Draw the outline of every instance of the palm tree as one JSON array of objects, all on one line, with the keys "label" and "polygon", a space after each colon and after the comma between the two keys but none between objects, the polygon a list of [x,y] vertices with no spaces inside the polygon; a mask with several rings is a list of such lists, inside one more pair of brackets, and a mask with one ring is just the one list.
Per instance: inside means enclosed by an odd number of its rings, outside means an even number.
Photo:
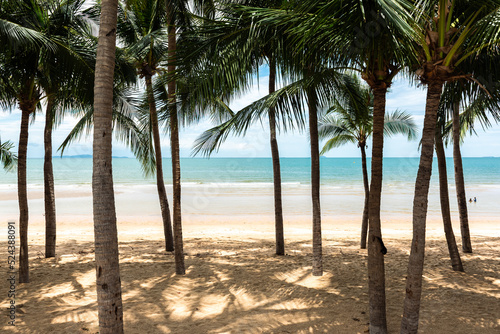
[{"label": "palm tree", "polygon": [[[382,182],[384,116],[387,90],[391,86],[393,79],[401,70],[408,57],[412,57],[412,53],[408,51],[409,44],[401,42],[412,40],[411,29],[410,4],[405,1],[385,1],[381,2],[367,0],[356,2],[330,1],[319,4],[316,16],[302,24],[298,24],[294,31],[304,34],[303,43],[308,45],[334,60],[360,71],[362,77],[370,87],[373,93],[373,127],[371,181],[369,197],[368,275],[369,279],[370,313],[370,333],[387,333],[385,299],[385,274],[380,213]],[[313,6],[318,3],[314,1],[306,1],[303,6]]]},{"label": "palm tree", "polygon": [[118,26],[119,38],[126,46],[126,53],[134,60],[141,78],[144,78],[149,109],[149,128],[152,132],[154,148],[157,189],[163,222],[166,251],[173,251],[174,248],[170,210],[163,177],[163,167],[158,117],[152,78],[161,70],[160,63],[167,53],[167,38],[165,26],[166,18],[165,1],[137,0],[128,0],[122,7],[119,14]]},{"label": "palm tree", "polygon": [[[178,75],[177,68],[178,64],[177,53],[177,39],[179,34],[192,28],[192,14],[189,9],[191,4],[186,0],[166,0],[166,16],[168,51],[168,58],[167,69],[164,80],[167,82],[166,99],[168,106],[168,118],[170,135],[172,170],[173,188],[173,213],[172,218],[174,245],[174,256],[175,260],[176,274],[181,275],[185,274],[182,228],[181,201],[181,178],[179,136],[179,124],[177,86]],[[194,11],[202,15],[212,15],[214,9],[212,0],[196,0],[193,4]]]},{"label": "palm tree", "polygon": [[52,162],[52,129],[61,119],[63,110],[74,106],[77,99],[86,88],[79,84],[82,77],[93,75],[93,71],[89,63],[87,36],[90,35],[90,28],[82,9],[83,1],[77,0],[62,2],[53,1],[46,4],[47,16],[41,16],[44,20],[39,22],[41,29],[50,34],[50,38],[57,38],[63,41],[67,46],[67,54],[60,52],[44,62],[42,70],[44,79],[39,83],[45,93],[46,101],[44,139],[44,195],[46,230],[45,258],[54,257],[56,248],[56,216],[54,182]]},{"label": "palm tree", "polygon": [[490,23],[498,21],[498,11],[500,7],[497,2],[482,1],[478,2],[465,2],[440,0],[421,3],[415,15],[417,23],[415,30],[419,35],[420,66],[416,73],[422,82],[428,86],[424,124],[422,136],[420,163],[416,181],[413,209],[413,237],[408,269],[404,310],[401,326],[401,333],[416,333],[418,329],[418,324],[422,286],[422,277],[425,248],[425,230],[428,192],[431,173],[437,115],[444,83],[466,78],[473,79],[473,73],[467,71],[466,64],[482,50],[488,48],[498,30],[498,25]]},{"label": "palm tree", "polygon": [[[366,157],[366,152],[367,142],[373,131],[373,96],[369,88],[362,85],[355,76],[362,100],[356,101],[352,95],[345,101],[335,101],[325,117],[319,123],[319,134],[321,139],[327,139],[321,152],[322,155],[334,148],[349,143],[357,144],[361,152],[363,181],[365,193],[364,209],[363,210],[361,234],[361,248],[366,249],[366,242],[368,226],[369,192],[369,184]],[[411,118],[411,116],[404,112],[396,111],[385,115],[384,124],[384,135],[389,136],[397,134],[402,134],[407,136],[409,140],[416,138],[416,125]]]},{"label": "palm tree", "polygon": [[17,156],[13,153],[12,154],[11,150],[14,146],[13,142],[8,141],[2,143],[0,139],[0,162],[5,170],[11,170],[16,164],[17,160]]},{"label": "palm tree", "polygon": [[[494,93],[497,91],[490,86],[487,91],[482,88],[483,84],[478,79],[478,82],[452,82],[445,85],[441,99],[440,108],[438,114],[438,121],[436,133],[436,152],[439,171],[441,204],[445,233],[453,269],[457,271],[463,271],[463,268],[451,224],[448,189],[447,183],[445,154],[443,145],[448,145],[450,141],[453,141],[454,154],[460,151],[459,147],[467,132],[475,133],[474,127],[474,123],[479,122],[485,130],[491,124],[487,114],[488,110],[498,123],[499,116],[498,109],[498,96],[493,97],[489,91]],[[468,104],[464,108],[463,112],[458,116],[454,115],[459,108],[459,99],[468,99]],[[457,178],[461,178],[463,183],[463,171],[458,172],[459,167],[455,169],[455,181],[458,182]],[[467,209],[460,214],[461,221],[466,216]],[[453,120],[447,121],[451,113]],[[459,130],[456,129],[456,123],[460,124]],[[458,166],[456,161],[454,156],[455,166]],[[458,193],[456,197],[461,197]],[[461,227],[465,226],[461,222]],[[461,164],[461,158],[458,164]],[[458,145],[454,142],[457,141]]]},{"label": "palm tree", "polygon": [[[322,235],[321,219],[320,196],[320,161],[319,146],[318,123],[318,95],[313,87],[306,88],[306,94],[308,110],[308,115],[311,164],[311,188],[312,210],[312,224],[313,250],[312,273],[313,276],[323,276]],[[314,71],[312,63],[311,66],[305,72],[306,76],[312,76]]]},{"label": "palm tree", "polygon": [[182,228],[181,200],[180,150],[179,147],[179,128],[176,91],[176,61],[177,39],[177,28],[186,28],[190,25],[188,15],[187,1],[183,0],[170,0],[166,2],[166,14],[167,36],[168,47],[167,50],[168,55],[167,76],[167,101],[169,105],[168,109],[171,151],[172,172],[173,186],[173,227],[174,253],[176,274],[181,275],[185,274]]},{"label": "palm tree", "polygon": [[460,148],[460,130],[459,109],[460,103],[458,100],[453,106],[452,122],[453,124],[453,157],[455,169],[455,181],[456,191],[462,238],[462,250],[466,253],[472,253],[472,247],[469,228],[467,206],[467,201],[465,191],[465,186],[462,159]]},{"label": "palm tree", "polygon": [[437,159],[439,174],[440,200],[444,229],[451,261],[453,270],[458,271],[464,271],[454,234],[452,226],[449,201],[448,182],[446,164],[446,159],[443,141],[443,136],[445,124],[445,114],[444,110],[441,110],[436,128],[435,147]]},{"label": "palm tree", "polygon": [[95,246],[96,278],[98,310],[100,333],[123,333],[123,313],[119,264],[116,217],[112,173],[112,122],[113,86],[118,4],[116,0],[103,0],[101,4],[101,12],[95,72],[94,95],[94,130],[93,153],[93,174],[92,181]]},{"label": "palm tree", "polygon": [[44,165],[46,205],[46,257],[55,255],[55,211],[53,181],[51,170],[51,145],[50,140],[55,107],[64,104],[64,100],[74,95],[81,73],[88,72],[89,67],[85,61],[88,51],[76,33],[88,28],[80,12],[83,1],[76,0],[62,3],[56,1],[42,2],[31,1],[11,3],[10,12],[11,16],[2,14],[7,19],[11,19],[12,33],[22,35],[19,31],[25,26],[36,33],[30,33],[29,36],[41,37],[47,43],[27,43],[24,48],[14,47],[1,54],[3,66],[0,76],[2,83],[1,98],[3,103],[12,106],[17,102],[23,114],[20,134],[18,179],[19,187],[20,223],[21,254],[20,259],[20,281],[29,282],[27,245],[28,209],[26,195],[26,150],[29,118],[41,104],[42,100],[46,99],[48,109],[46,113],[47,122],[45,131],[46,157]]},{"label": "palm tree", "polygon": [[[8,1],[3,4],[0,13],[2,17],[2,25],[9,28],[9,33],[2,32],[2,39],[13,41],[10,48],[0,54],[1,69],[0,74],[1,87],[0,92],[0,98],[3,104],[11,107],[17,103],[22,112],[20,138],[18,146],[18,192],[20,215],[20,239],[19,282],[24,283],[29,282],[29,272],[27,234],[29,216],[28,211],[26,166],[29,120],[39,106],[43,96],[44,84],[50,80],[56,81],[62,78],[66,72],[68,61],[73,53],[58,36],[59,32],[47,28],[51,18],[50,14],[54,4],[50,2],[39,3],[35,1]],[[57,59],[60,68],[59,75],[49,79],[44,71]],[[27,41],[23,45],[21,41]]]},{"label": "palm tree", "polygon": [[[260,29],[257,33],[253,31],[254,27],[251,15],[234,10],[232,6],[223,8],[226,14],[221,22],[212,22],[213,27],[217,27],[217,33],[213,39],[213,43],[217,43],[219,51],[226,56],[225,63],[242,63],[241,57],[248,62],[235,70],[240,73],[235,74],[243,77],[243,82],[236,88],[243,89],[247,86],[244,80],[254,73],[258,73],[259,66],[263,61],[268,64],[269,70],[268,93],[271,94],[276,91],[276,83],[281,77],[283,81],[283,69],[285,65],[282,60],[286,45],[283,36],[274,29]],[[277,138],[277,118],[275,108],[270,108],[267,114],[270,133],[270,143],[273,171],[274,208],[275,222],[276,255],[285,255],[285,250],[282,201],[280,157]],[[247,6],[254,6],[258,8],[276,8],[284,1],[280,0],[271,0],[265,1],[243,0],[236,3]],[[222,65],[220,60],[214,59],[211,61]],[[222,72],[235,72],[232,68]],[[218,52],[214,57],[221,57]],[[236,54],[233,50],[240,50]],[[204,30],[210,29],[205,26]],[[240,60],[233,59],[240,58]]]},{"label": "palm tree", "polygon": [[[30,114],[34,112],[39,100],[38,92],[35,87],[35,73],[29,71],[37,68],[38,62],[38,58],[36,52],[37,47],[30,46],[30,51],[26,48],[10,48],[1,53],[0,79],[1,83],[0,94],[3,105],[12,106],[17,102],[22,112],[20,137],[18,144],[18,193],[20,216],[19,220],[20,232],[19,283],[25,283],[29,282],[28,250],[27,240],[28,217],[28,207],[26,177],[26,162],[29,119]],[[2,10],[2,18],[17,26],[23,26],[21,19],[22,14],[28,14],[23,11],[23,7],[18,3],[11,2],[9,9],[18,15],[18,20],[14,21],[15,18],[7,15],[6,11]]]},{"label": "palm tree", "polygon": [[[474,121],[479,121],[484,128],[491,126],[487,114],[487,110],[497,122],[500,118],[498,100],[498,70],[497,66],[498,60],[498,50],[483,50],[480,54],[469,60],[463,62],[469,73],[474,73],[474,80],[470,81],[467,77],[461,78],[453,82],[447,82],[444,88],[441,105],[447,113],[452,115],[452,121],[448,122],[443,131],[447,139],[447,143],[451,140],[453,144],[453,154],[455,177],[455,181],[462,239],[462,250],[466,253],[472,252],[468,220],[467,203],[460,145],[467,130],[475,134]],[[462,101],[467,101],[466,106]],[[462,106],[463,112],[459,113]]]}]

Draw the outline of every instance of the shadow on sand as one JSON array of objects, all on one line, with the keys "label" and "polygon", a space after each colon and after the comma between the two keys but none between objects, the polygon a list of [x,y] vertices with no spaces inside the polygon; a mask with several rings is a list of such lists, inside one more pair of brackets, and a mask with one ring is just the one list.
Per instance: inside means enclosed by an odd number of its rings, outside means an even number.
[{"label": "shadow on sand", "polygon": [[[324,240],[324,277],[310,276],[311,248],[309,240],[287,242],[287,255],[282,257],[273,256],[274,246],[271,240],[251,239],[244,241],[222,237],[215,239],[185,239],[187,275],[175,276],[173,255],[162,250],[162,242],[142,240],[120,244],[120,264],[123,294],[125,329],[126,333],[347,333],[363,333],[368,331],[368,292],[366,272],[366,251],[358,249],[357,239]],[[500,305],[499,238],[475,238],[475,254],[463,256],[466,273],[456,273],[451,270],[445,240],[428,240],[427,245],[420,331],[424,333],[500,333]],[[57,259],[43,259],[43,245],[30,246],[31,283],[17,285],[17,325],[14,333],[94,333],[98,332],[93,243],[74,240],[59,245]],[[387,239],[386,274],[388,326],[390,332],[399,332],[410,240]],[[2,311],[1,331],[8,331],[6,312]],[[6,290],[1,288],[1,305],[7,305]],[[6,277],[5,264],[0,267]],[[6,249],[4,241],[0,247]]]}]

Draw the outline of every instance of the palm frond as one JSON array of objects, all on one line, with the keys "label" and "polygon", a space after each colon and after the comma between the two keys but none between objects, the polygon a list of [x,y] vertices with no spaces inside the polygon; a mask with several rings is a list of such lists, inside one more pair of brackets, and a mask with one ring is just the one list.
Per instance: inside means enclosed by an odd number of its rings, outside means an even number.
[{"label": "palm frond", "polygon": [[339,147],[348,143],[352,143],[356,144],[357,140],[353,137],[350,135],[338,135],[334,137],[327,140],[322,149],[319,155],[323,155],[329,151],[336,147]]},{"label": "palm frond", "polygon": [[396,110],[395,112],[389,113],[385,115],[384,124],[384,136],[391,136],[397,134],[402,134],[407,136],[408,140],[412,140],[417,138],[417,130],[418,128],[411,115],[403,111]]},{"label": "palm frond", "polygon": [[14,146],[13,142],[8,141],[2,143],[0,138],[0,162],[5,170],[10,171],[12,171],[17,165],[17,156],[11,151]]}]

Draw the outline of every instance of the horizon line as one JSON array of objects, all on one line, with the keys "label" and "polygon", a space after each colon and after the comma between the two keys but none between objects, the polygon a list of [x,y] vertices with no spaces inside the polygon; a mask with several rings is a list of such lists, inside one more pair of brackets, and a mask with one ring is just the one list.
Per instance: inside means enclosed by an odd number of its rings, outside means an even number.
[{"label": "horizon line", "polygon": [[[270,159],[273,158],[269,156],[247,157],[230,156],[212,157],[202,157],[182,156],[179,158],[186,159],[254,159],[252,158],[261,159]],[[94,156],[90,154],[86,154],[84,155],[69,155],[59,156],[61,155],[52,156],[52,158],[91,158]],[[361,158],[360,156],[353,156],[333,157],[321,156],[319,158],[330,159]],[[279,159],[306,159],[311,157],[305,156],[290,156],[284,156]],[[385,156],[382,158],[406,158],[419,159],[419,156]],[[462,158],[500,158],[500,156],[462,156]],[[112,158],[123,159],[137,159],[132,156],[112,156]],[[31,157],[30,159],[44,159],[44,157]],[[163,157],[163,159],[169,159],[172,157]],[[451,155],[445,158],[453,158]],[[366,158],[371,159],[371,157],[369,156]],[[436,159],[435,155],[433,158]]]}]

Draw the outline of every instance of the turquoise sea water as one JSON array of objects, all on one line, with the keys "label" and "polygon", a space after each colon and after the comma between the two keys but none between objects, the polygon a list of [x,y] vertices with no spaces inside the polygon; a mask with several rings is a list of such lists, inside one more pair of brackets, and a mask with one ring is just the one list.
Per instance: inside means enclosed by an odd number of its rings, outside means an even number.
[{"label": "turquoise sea water", "polygon": [[[250,186],[260,184],[272,183],[272,162],[270,158],[214,158],[210,159],[194,158],[181,159],[182,182],[188,184],[201,184],[220,183],[246,185]],[[361,158],[321,158],[321,181],[323,185],[343,187],[359,186],[362,179],[361,164]],[[92,170],[92,158],[54,158],[53,161],[56,184],[67,185],[80,185],[91,184]],[[464,158],[463,162],[466,184],[473,185],[487,185],[500,187],[500,158]],[[414,183],[418,167],[419,158],[384,158],[384,186],[406,186]],[[118,185],[132,185],[155,184],[154,178],[144,176],[139,163],[135,159],[127,158],[113,158],[114,183]],[[301,184],[306,185],[310,183],[310,160],[306,158],[281,158],[282,182],[290,184]],[[28,183],[34,185],[43,185],[43,159],[28,159]],[[3,171],[0,174],[0,185],[16,184],[16,173],[7,173]],[[171,159],[164,159],[164,171],[166,184],[171,183]],[[454,176],[453,165],[453,159],[447,158],[448,177],[452,185]],[[437,164],[434,162],[433,181],[437,180]],[[368,159],[368,169],[370,165],[370,159]]]},{"label": "turquoise sea water", "polygon": [[[274,211],[272,165],[271,158],[213,158],[208,160],[200,158],[181,158],[182,190],[182,211],[187,214],[209,216],[260,215],[272,217]],[[321,208],[324,217],[345,217],[356,221],[361,217],[364,199],[361,165],[360,158],[321,158]],[[128,216],[146,216],[159,218],[160,212],[154,177],[144,177],[140,165],[135,159],[123,158],[113,158],[114,180],[118,214]],[[58,214],[90,216],[92,211],[91,184],[92,172],[92,158],[54,158],[54,169]],[[469,214],[472,219],[481,218],[497,224],[500,214],[500,158],[463,158],[467,198],[477,197],[478,201],[469,203]],[[411,219],[414,188],[419,158],[385,158],[384,163],[384,174],[381,210],[384,217]],[[281,162],[284,212],[288,215],[299,216],[308,216],[311,210],[310,193],[310,160],[306,158],[282,158]],[[43,159],[28,159],[28,192],[30,199],[30,215],[43,220]],[[16,184],[16,173],[0,172],[0,213],[13,219],[18,215]],[[429,215],[440,219],[439,188],[437,166],[435,162],[429,193]],[[451,209],[454,216],[458,216],[455,195],[453,160],[447,159]],[[169,199],[172,193],[170,159],[164,159],[165,180]]]}]

